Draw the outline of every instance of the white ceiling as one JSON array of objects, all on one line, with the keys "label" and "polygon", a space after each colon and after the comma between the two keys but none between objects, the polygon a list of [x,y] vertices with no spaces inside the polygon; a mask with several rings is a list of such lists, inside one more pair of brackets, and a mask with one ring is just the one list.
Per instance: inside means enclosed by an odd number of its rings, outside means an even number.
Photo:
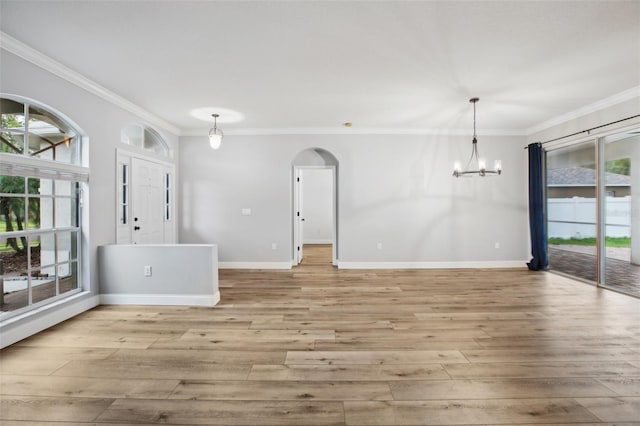
[{"label": "white ceiling", "polygon": [[523,130],[640,85],[640,1],[162,1],[0,1],[1,30],[187,132],[209,126],[189,114],[198,107],[221,107],[238,111],[246,117],[242,122],[224,125],[225,129],[337,128],[345,121],[353,122],[353,128],[404,129],[468,129],[471,125],[470,97],[478,95],[478,129]]}]

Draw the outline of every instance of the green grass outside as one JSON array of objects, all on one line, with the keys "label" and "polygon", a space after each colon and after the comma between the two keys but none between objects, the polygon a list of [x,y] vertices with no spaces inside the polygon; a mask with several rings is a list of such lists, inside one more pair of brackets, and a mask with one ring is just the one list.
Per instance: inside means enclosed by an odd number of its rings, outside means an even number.
[{"label": "green grass outside", "polygon": [[[548,244],[557,245],[567,245],[590,246],[596,246],[596,238],[569,238],[549,237],[548,240]],[[631,241],[631,237],[606,237],[605,241],[606,247],[630,248]]]}]

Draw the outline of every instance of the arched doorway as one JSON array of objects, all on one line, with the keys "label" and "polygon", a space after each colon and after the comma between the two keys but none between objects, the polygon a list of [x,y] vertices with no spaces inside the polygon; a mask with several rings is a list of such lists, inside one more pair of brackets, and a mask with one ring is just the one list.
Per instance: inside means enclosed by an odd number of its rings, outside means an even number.
[{"label": "arched doorway", "polygon": [[298,153],[295,157],[292,164],[292,231],[292,265],[298,265],[304,261],[304,245],[320,244],[331,247],[331,253],[330,264],[337,266],[339,253],[338,246],[338,210],[338,161],[334,155],[328,151],[321,148],[309,148]]}]

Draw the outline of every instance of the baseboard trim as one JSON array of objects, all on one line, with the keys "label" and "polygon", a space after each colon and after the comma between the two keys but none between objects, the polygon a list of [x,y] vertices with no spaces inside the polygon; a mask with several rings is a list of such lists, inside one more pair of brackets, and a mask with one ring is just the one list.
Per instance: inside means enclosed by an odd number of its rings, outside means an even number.
[{"label": "baseboard trim", "polygon": [[310,244],[324,244],[322,245],[329,244],[333,244],[333,240],[329,239],[311,239],[309,240],[305,240],[303,244],[305,245]]},{"label": "baseboard trim", "polygon": [[221,269],[291,269],[293,263],[289,262],[228,262],[219,262],[218,268]]},{"label": "baseboard trim", "polygon": [[100,296],[91,296],[87,297],[87,293],[85,292],[39,308],[3,322],[0,326],[1,333],[0,344],[0,348],[6,347],[46,329],[80,314],[99,305],[100,303]]},{"label": "baseboard trim", "polygon": [[338,268],[341,269],[471,269],[481,269],[485,268],[489,269],[502,268],[525,268],[527,260],[521,261],[477,261],[445,262],[358,262],[338,261]]},{"label": "baseboard trim", "polygon": [[104,294],[100,295],[100,303],[106,305],[156,305],[203,306],[213,307],[220,301],[220,292],[218,291],[212,295],[191,295],[169,294]]}]

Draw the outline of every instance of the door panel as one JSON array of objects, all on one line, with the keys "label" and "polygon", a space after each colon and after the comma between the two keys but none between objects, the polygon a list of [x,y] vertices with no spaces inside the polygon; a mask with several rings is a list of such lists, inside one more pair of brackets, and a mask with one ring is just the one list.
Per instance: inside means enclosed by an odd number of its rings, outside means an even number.
[{"label": "door panel", "polygon": [[161,165],[148,161],[136,158],[132,158],[132,217],[133,235],[132,239],[134,244],[159,244],[164,242],[164,202],[163,195],[164,191],[163,170]]}]

